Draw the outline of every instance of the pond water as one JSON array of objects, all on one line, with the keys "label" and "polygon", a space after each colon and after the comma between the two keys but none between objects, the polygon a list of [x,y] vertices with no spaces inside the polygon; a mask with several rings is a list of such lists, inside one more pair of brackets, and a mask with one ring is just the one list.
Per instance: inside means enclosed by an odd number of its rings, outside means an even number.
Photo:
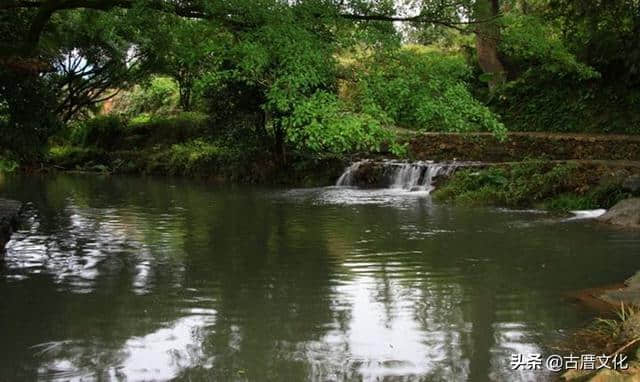
[{"label": "pond water", "polygon": [[619,282],[640,269],[640,234],[608,228],[587,219],[571,220],[535,211],[459,207],[433,202],[427,193],[396,190],[361,190],[346,188],[291,189],[225,188],[187,180],[76,175],[4,178],[0,184],[0,195],[29,202],[23,229],[14,236],[0,269],[0,380],[183,380],[320,381],[353,380],[497,381],[548,380],[554,377],[542,371],[512,371],[509,365],[511,354],[549,354],[549,344],[592,319],[595,314],[566,299],[569,291]]}]

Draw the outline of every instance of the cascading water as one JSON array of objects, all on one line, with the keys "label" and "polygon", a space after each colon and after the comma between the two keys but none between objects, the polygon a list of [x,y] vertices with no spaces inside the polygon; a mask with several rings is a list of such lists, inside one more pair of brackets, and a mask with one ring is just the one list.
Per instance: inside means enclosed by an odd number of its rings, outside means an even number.
[{"label": "cascading water", "polygon": [[365,160],[363,161],[359,161],[354,163],[347,167],[343,173],[338,179],[335,186],[353,186],[353,174],[357,172],[361,164],[369,162]]},{"label": "cascading water", "polygon": [[388,188],[412,191],[432,191],[434,179],[439,176],[449,176],[459,165],[459,163],[439,163],[428,161],[411,162],[411,163],[396,161],[378,161],[365,160],[354,163],[346,168],[344,172],[336,182],[336,186],[349,186],[370,185],[373,179],[375,184],[384,186]]}]

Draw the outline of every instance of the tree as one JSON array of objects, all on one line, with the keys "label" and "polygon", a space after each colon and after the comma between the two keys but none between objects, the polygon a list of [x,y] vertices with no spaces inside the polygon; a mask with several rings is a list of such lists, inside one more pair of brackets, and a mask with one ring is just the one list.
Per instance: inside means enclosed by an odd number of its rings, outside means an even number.
[{"label": "tree", "polygon": [[[334,0],[228,0],[212,1],[190,0],[10,0],[0,5],[0,15],[20,16],[22,33],[11,39],[0,37],[1,44],[12,49],[2,50],[0,61],[6,71],[12,71],[8,62],[36,60],[48,68],[45,72],[37,66],[31,73],[21,72],[18,76],[27,81],[34,76],[43,76],[59,90],[60,100],[46,109],[63,120],[68,120],[87,107],[110,96],[109,89],[121,87],[151,72],[169,74],[179,82],[182,109],[192,109],[192,88],[205,76],[218,78],[217,83],[235,83],[258,93],[264,128],[273,141],[273,149],[279,161],[285,163],[288,135],[294,125],[291,118],[301,105],[334,105],[317,110],[331,110],[332,114],[341,109],[316,94],[336,92],[336,54],[339,50],[363,41],[380,49],[394,44],[387,44],[396,37],[391,22],[397,21],[417,24],[440,25],[466,32],[485,21],[479,13],[471,18],[472,0],[435,0],[419,2],[415,14],[407,14],[394,1]],[[380,30],[390,41],[380,38]]]},{"label": "tree", "polygon": [[224,57],[231,36],[213,24],[200,20],[182,19],[173,15],[161,15],[162,22],[148,33],[141,31],[143,37],[137,48],[143,57],[143,65],[148,71],[171,76],[176,80],[179,86],[180,104],[183,111],[191,111],[193,106],[193,89],[196,82],[205,73],[218,70]]},{"label": "tree", "polygon": [[488,82],[490,90],[494,90],[496,86],[505,82],[506,76],[505,69],[499,57],[498,48],[500,41],[500,26],[498,20],[500,9],[499,0],[476,0],[473,8],[475,20],[484,20],[484,22],[478,22],[475,27],[476,43],[476,49],[478,60],[478,64],[485,74],[489,76]]}]

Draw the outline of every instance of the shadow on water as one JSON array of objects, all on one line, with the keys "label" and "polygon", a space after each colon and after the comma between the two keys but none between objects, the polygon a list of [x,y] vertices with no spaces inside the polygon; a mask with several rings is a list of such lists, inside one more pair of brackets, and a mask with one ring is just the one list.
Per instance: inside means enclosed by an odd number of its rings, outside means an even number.
[{"label": "shadow on water", "polygon": [[30,202],[25,227],[13,238],[0,271],[0,331],[5,345],[0,353],[0,380],[53,380],[108,379],[151,380],[471,380],[543,380],[549,377],[539,372],[510,371],[509,360],[512,353],[546,353],[546,344],[589,319],[591,314],[563,300],[565,291],[620,281],[640,266],[640,235],[610,230],[587,221],[564,221],[531,211],[459,208],[434,204],[426,192],[412,193],[400,190],[362,190],[336,187],[292,190],[218,188],[187,180],[62,175],[6,179],[0,190],[1,195]]}]

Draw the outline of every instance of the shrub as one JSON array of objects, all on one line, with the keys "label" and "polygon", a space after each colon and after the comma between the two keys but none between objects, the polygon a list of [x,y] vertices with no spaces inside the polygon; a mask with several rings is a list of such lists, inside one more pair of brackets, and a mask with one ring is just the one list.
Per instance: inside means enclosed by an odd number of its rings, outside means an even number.
[{"label": "shrub", "polygon": [[184,143],[172,145],[169,149],[163,151],[152,158],[150,171],[155,172],[161,170],[166,173],[173,174],[193,175],[207,172],[211,173],[213,168],[227,160],[229,155],[228,151],[223,147],[214,142],[207,141],[203,139],[195,139]]},{"label": "shrub", "polygon": [[145,115],[131,120],[128,126],[128,134],[138,134],[145,135],[145,144],[167,144],[183,142],[186,140],[209,135],[210,130],[209,127],[209,119],[207,115],[194,112],[185,112],[172,116],[153,116]]},{"label": "shrub", "polygon": [[593,68],[579,61],[569,50],[561,38],[561,33],[548,23],[544,23],[537,17],[530,15],[524,15],[516,13],[507,13],[500,19],[503,25],[502,36],[499,49],[508,59],[509,65],[519,73],[521,78],[528,80],[535,80],[541,78],[552,78],[557,80],[566,77],[579,81],[599,78],[600,74]]},{"label": "shrub", "polygon": [[423,47],[411,46],[387,53],[376,54],[366,58],[362,74],[357,83],[357,93],[355,97],[361,108],[372,105],[384,112],[394,123],[401,126],[420,130],[435,131],[490,131],[500,136],[504,136],[505,128],[491,111],[474,98],[470,91],[468,83],[471,77],[472,71],[462,55],[441,52]]},{"label": "shrub", "polygon": [[338,154],[359,151],[380,151],[382,143],[390,143],[394,138],[393,132],[383,127],[379,120],[366,113],[357,113],[346,110],[345,106],[335,95],[321,91],[316,93],[308,99],[296,105],[291,117],[286,121],[291,127],[288,132],[288,140],[299,148],[303,150],[319,153],[327,153]]},{"label": "shrub", "polygon": [[72,144],[84,147],[100,147],[108,149],[116,148],[121,140],[125,132],[125,121],[120,117],[113,115],[99,116],[95,118],[78,122],[73,127],[70,136],[70,140]]},{"label": "shrub", "polygon": [[509,81],[497,91],[496,96],[492,97],[491,106],[501,117],[510,130],[531,131],[589,132],[610,132],[639,133],[640,119],[640,92],[635,87],[605,78],[594,68],[580,61],[569,48],[559,28],[532,15],[525,15],[511,12],[506,14],[500,19],[503,25],[501,42],[499,48],[509,75]]},{"label": "shrub", "polygon": [[8,158],[4,158],[0,157],[0,173],[9,173],[14,171],[18,168],[18,164],[17,162],[13,160]]},{"label": "shrub", "polygon": [[159,76],[154,76],[144,83],[140,85],[136,85],[115,99],[113,105],[112,113],[131,117],[143,113],[147,113],[153,115],[168,115],[174,113],[178,109],[179,99],[179,87],[175,80],[169,77]]},{"label": "shrub", "polygon": [[[506,168],[494,168],[478,171],[463,170],[455,173],[451,180],[435,192],[434,197],[441,199],[448,199],[467,204],[503,205],[516,207],[527,206],[542,202],[551,197],[568,192],[571,187],[570,181],[571,175],[578,169],[572,165],[554,165],[544,161],[528,161]],[[560,206],[560,201],[556,201],[555,205]]]},{"label": "shrub", "polygon": [[60,146],[54,146],[49,149],[49,159],[58,166],[68,169],[91,167],[99,162],[107,162],[107,159],[102,151],[94,148],[89,148],[65,145]]}]

